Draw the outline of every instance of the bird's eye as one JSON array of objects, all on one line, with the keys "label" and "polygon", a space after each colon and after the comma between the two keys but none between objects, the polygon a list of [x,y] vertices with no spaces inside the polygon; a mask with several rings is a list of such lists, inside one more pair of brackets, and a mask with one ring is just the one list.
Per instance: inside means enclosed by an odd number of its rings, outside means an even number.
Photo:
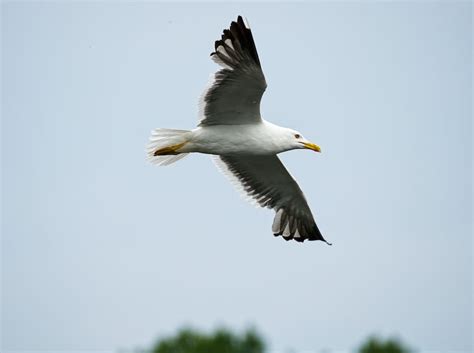
[{"label": "bird's eye", "polygon": [[297,139],[298,139],[302,136],[300,134],[296,134],[293,136]]}]

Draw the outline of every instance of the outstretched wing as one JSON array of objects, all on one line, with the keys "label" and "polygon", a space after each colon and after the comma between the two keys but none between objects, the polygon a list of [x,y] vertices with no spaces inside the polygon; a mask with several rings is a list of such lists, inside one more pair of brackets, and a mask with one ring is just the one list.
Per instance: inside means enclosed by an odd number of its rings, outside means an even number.
[{"label": "outstretched wing", "polygon": [[219,168],[225,174],[244,192],[262,207],[272,208],[276,211],[272,229],[275,236],[282,235],[285,240],[293,239],[300,242],[307,240],[320,240],[328,243],[321,234],[315,222],[303,193],[296,182],[276,155],[255,155],[233,156],[222,155],[214,158]]},{"label": "outstretched wing", "polygon": [[211,53],[211,58],[223,68],[214,74],[213,80],[201,98],[201,120],[198,126],[249,124],[261,121],[260,112],[260,102],[267,85],[261,67],[251,30],[245,24],[241,16],[238,16],[237,22],[232,22],[229,29],[224,30],[221,40],[215,41],[215,52]]}]

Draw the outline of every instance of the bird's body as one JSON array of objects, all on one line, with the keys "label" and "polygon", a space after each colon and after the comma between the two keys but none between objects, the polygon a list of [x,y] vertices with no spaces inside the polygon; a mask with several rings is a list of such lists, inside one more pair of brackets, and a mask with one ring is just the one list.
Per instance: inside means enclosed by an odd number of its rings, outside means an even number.
[{"label": "bird's body", "polygon": [[320,153],[320,147],[307,140],[295,130],[278,126],[262,119],[260,113],[260,100],[266,88],[266,83],[250,29],[239,15],[237,22],[232,22],[229,29],[225,29],[221,39],[215,42],[215,51],[211,55],[212,59],[222,67],[214,76],[213,82],[203,95],[201,101],[200,124],[193,130],[155,129],[152,133],[147,150],[148,157],[151,162],[158,165],[169,165],[191,153],[201,153],[215,155],[215,161],[220,170],[230,178],[239,189],[261,206],[274,209],[276,213],[272,228],[274,235],[280,235],[287,240],[293,239],[300,242],[307,240],[325,240],[318,229],[302,191],[278,158],[276,154],[294,149],[309,149]]},{"label": "bird's body", "polygon": [[285,136],[288,135],[289,129],[273,124],[262,119],[262,121],[254,124],[233,125],[230,130],[228,125],[218,125],[199,127],[189,132],[188,142],[181,147],[179,151],[185,153],[196,152],[217,155],[239,154],[256,155],[272,155],[287,151],[293,148],[291,144],[286,142]]}]

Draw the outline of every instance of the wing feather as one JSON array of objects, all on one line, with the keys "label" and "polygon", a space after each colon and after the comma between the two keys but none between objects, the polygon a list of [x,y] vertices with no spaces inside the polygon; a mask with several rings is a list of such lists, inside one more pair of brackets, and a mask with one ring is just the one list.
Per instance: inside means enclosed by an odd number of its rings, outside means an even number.
[{"label": "wing feather", "polygon": [[213,80],[209,88],[205,90],[201,98],[200,126],[249,124],[261,121],[260,110],[260,101],[267,86],[251,31],[245,24],[240,15],[236,22],[232,22],[229,29],[224,30],[221,39],[215,42],[215,50],[211,55],[212,59],[223,68],[214,74]]},{"label": "wing feather", "polygon": [[262,156],[254,155],[222,155],[215,158],[218,166],[226,175],[230,175],[233,182],[238,182],[239,189],[261,206],[273,209],[276,212],[272,227],[275,236],[281,235],[286,240],[294,239],[299,242],[306,240],[320,240],[326,242],[318,228],[303,193],[296,182],[276,155],[266,155]]}]

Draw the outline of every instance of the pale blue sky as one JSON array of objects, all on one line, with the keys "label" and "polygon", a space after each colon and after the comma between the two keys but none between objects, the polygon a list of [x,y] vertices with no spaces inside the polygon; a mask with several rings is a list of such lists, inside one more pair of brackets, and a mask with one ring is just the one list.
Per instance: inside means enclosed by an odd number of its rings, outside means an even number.
[{"label": "pale blue sky", "polygon": [[[2,8],[2,350],[111,350],[149,345],[159,335],[171,334],[186,323],[206,330],[224,324],[237,329],[256,324],[275,351],[293,350],[351,349],[369,334],[398,335],[420,350],[472,351],[472,110],[472,5],[468,2],[412,2],[215,4],[6,2]],[[197,120],[197,99],[216,66],[209,58],[214,41],[238,14],[246,16],[251,24],[268,85],[262,104],[263,117],[275,123],[294,128],[323,147],[322,155],[301,151],[288,152],[281,157],[304,191],[326,239],[334,244],[286,242],[270,233],[273,213],[246,205],[206,155],[195,155],[164,169],[146,164],[144,148],[152,127],[192,128]]]}]

